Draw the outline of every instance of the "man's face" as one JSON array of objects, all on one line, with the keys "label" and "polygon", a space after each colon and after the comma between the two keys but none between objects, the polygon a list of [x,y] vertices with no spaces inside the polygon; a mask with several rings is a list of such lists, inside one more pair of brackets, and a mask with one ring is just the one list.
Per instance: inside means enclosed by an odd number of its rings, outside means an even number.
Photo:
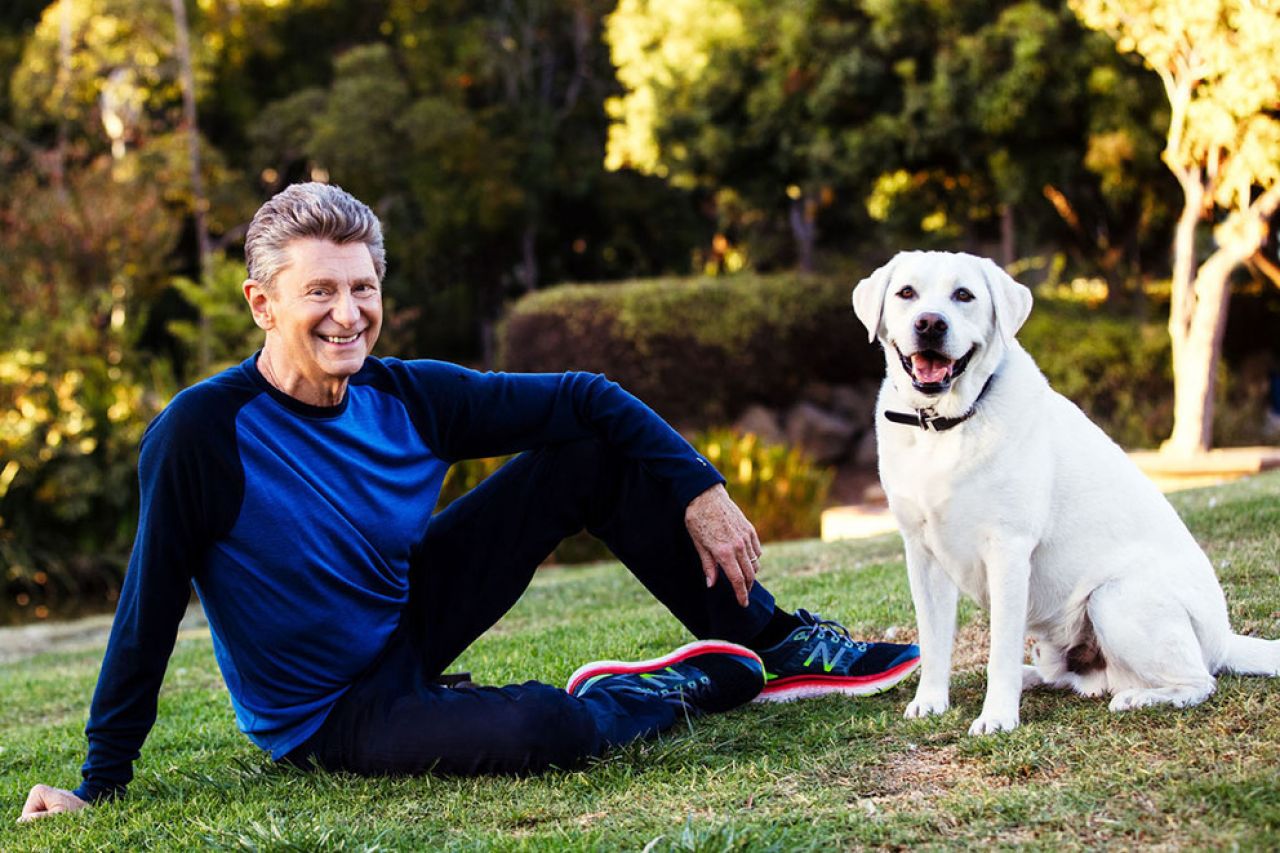
[{"label": "man's face", "polygon": [[364,243],[339,244],[319,239],[298,239],[287,245],[288,264],[276,277],[274,287],[267,289],[252,282],[246,283],[246,292],[258,324],[268,332],[263,358],[269,358],[268,370],[275,374],[273,380],[287,392],[307,402],[330,404],[340,400],[347,378],[359,371],[379,336],[382,320],[381,289],[369,250]]}]

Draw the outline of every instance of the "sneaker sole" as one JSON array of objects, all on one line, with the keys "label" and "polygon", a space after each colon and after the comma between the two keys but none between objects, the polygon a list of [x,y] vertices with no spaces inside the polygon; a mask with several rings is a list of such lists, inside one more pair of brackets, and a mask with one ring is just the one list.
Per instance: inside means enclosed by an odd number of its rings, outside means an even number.
[{"label": "sneaker sole", "polygon": [[753,701],[758,703],[769,702],[786,702],[834,694],[857,696],[874,695],[888,690],[903,680],[918,668],[921,658],[916,657],[882,673],[860,677],[812,675],[807,674],[778,679],[771,682]]},{"label": "sneaker sole", "polygon": [[587,663],[580,667],[571,675],[565,688],[571,694],[585,681],[599,675],[625,674],[642,672],[661,668],[675,664],[697,655],[709,653],[723,653],[747,657],[759,662],[763,672],[763,663],[755,652],[745,647],[723,641],[705,640],[686,644],[661,657],[643,661],[599,661]]}]

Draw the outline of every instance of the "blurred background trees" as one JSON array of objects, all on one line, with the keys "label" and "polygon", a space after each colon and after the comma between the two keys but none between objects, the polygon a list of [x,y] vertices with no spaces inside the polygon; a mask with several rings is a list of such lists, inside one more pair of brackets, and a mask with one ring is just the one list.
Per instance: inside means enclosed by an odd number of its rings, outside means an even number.
[{"label": "blurred background trees", "polygon": [[[993,255],[1039,292],[1044,329],[1034,335],[1045,369],[1125,443],[1152,445],[1169,435],[1173,408],[1169,370],[1185,351],[1226,350],[1225,366],[1198,355],[1197,385],[1178,400],[1231,402],[1198,425],[1195,440],[1257,441],[1268,368],[1279,366],[1276,230],[1278,13],[1273,0],[1182,0],[1172,4],[1076,0],[185,0],[185,29],[173,0],[8,0],[0,9],[0,514],[0,565],[8,600],[45,607],[93,588],[108,596],[131,543],[137,437],[175,390],[250,354],[260,341],[239,296],[244,228],[260,202],[293,180],[334,181],[373,205],[385,223],[389,261],[383,353],[448,358],[484,366],[605,369],[640,384],[690,431],[729,425],[751,404],[787,405],[817,381],[877,374],[876,353],[831,342],[859,334],[839,294],[898,248],[945,247]],[[716,382],[723,393],[702,393],[699,361],[755,375]],[[1173,350],[1151,338],[1172,304]],[[533,293],[573,281],[597,283],[575,296]]]}]

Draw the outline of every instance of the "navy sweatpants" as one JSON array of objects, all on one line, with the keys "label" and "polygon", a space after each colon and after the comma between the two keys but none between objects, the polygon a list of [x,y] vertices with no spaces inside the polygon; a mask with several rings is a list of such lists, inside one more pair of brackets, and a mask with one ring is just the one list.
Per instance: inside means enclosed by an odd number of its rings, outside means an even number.
[{"label": "navy sweatpants", "polygon": [[684,507],[638,464],[620,457],[593,440],[542,448],[517,457],[433,519],[411,566],[410,598],[400,627],[382,655],[337,703],[319,731],[286,757],[286,761],[366,774],[409,774],[431,772],[450,774],[515,773],[570,766],[614,746],[661,731],[676,721],[670,704],[647,697],[592,695],[580,700],[558,688],[534,682],[503,687],[448,688],[433,682],[454,659],[516,603],[542,562],[564,538],[585,528],[603,541],[630,570],[696,637],[748,642],[773,616],[773,597],[757,582],[747,608],[740,607],[724,577],[708,590],[699,558],[684,526]]}]

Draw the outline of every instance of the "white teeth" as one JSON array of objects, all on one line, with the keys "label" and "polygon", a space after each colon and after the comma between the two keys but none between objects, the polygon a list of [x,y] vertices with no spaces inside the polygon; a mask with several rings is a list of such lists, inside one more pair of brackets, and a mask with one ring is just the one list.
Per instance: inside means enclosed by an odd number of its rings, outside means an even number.
[{"label": "white teeth", "polygon": [[342,344],[349,343],[354,341],[360,336],[357,334],[346,337],[330,336],[320,336],[329,343]]}]

